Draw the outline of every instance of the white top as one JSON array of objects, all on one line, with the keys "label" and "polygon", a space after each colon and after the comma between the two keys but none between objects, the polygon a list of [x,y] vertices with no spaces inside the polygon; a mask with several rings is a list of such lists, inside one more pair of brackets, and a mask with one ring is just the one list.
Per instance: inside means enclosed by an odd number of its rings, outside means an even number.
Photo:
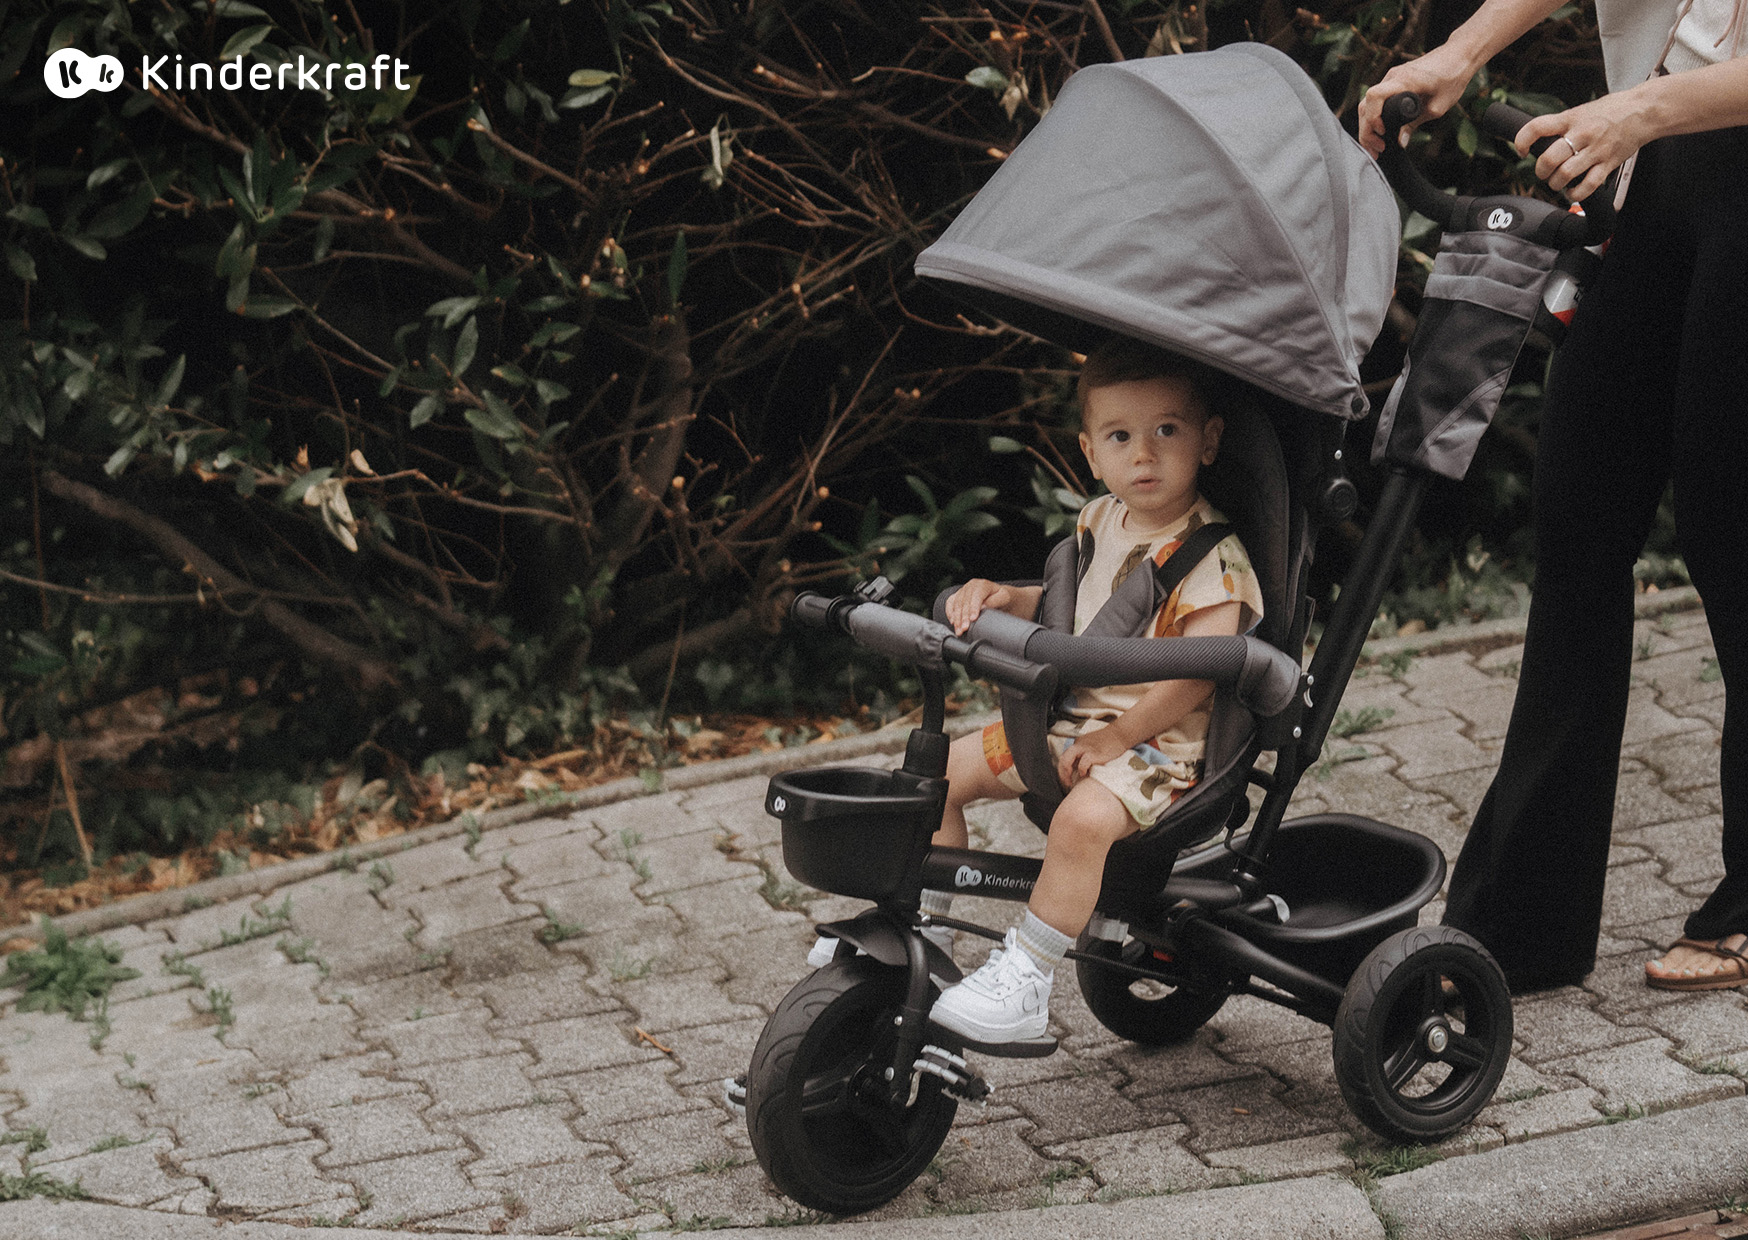
[{"label": "white top", "polygon": [[[1598,23],[1609,90],[1622,91],[1643,82],[1654,70],[1682,6],[1682,0],[1597,0]],[[1729,27],[1738,4],[1748,5],[1748,0],[1693,0],[1692,8],[1682,20],[1664,64],[1671,73],[1721,62],[1748,51],[1748,34],[1732,38],[1719,45]],[[1748,15],[1737,25],[1739,30],[1748,29]]]},{"label": "white top", "polygon": [[1742,33],[1748,20],[1738,20],[1736,31],[1730,31],[1733,16],[1742,0],[1694,0],[1693,6],[1676,29],[1675,40],[1664,62],[1668,71],[1674,73],[1725,61],[1748,52],[1748,40]]}]

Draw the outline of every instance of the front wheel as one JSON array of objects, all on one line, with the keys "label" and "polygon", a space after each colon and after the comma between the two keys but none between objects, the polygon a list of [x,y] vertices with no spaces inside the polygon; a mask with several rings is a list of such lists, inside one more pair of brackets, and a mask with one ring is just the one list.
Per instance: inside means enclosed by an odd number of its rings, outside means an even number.
[{"label": "front wheel", "polygon": [[[1105,1028],[1125,1039],[1143,1046],[1169,1045],[1189,1038],[1221,1008],[1230,994],[1225,988],[1202,989],[1188,985],[1173,986],[1081,959],[1076,962],[1077,981],[1089,1009]],[[1145,967],[1151,963],[1151,948],[1133,937],[1120,944],[1083,936],[1078,945],[1080,952],[1130,966]]]},{"label": "front wheel", "polygon": [[1336,1016],[1333,1045],[1335,1074],[1344,1099],[1357,1117],[1381,1136],[1398,1142],[1434,1142],[1459,1130],[1489,1102],[1507,1066],[1512,1044],[1513,1021],[1510,995],[1498,964],[1472,937],[1448,926],[1412,927],[1390,936],[1367,956],[1349,982]]},{"label": "front wheel", "polygon": [[834,1214],[856,1214],[894,1199],[927,1166],[945,1140],[958,1104],[942,1091],[940,1079],[923,1074],[909,1106],[891,1102],[884,1073],[891,1066],[895,1035],[894,1020],[905,998],[906,971],[880,965],[866,956],[837,960],[803,979],[780,1003],[760,1036],[747,1077],[747,1118],[753,1148],[763,1168],[781,1191],[805,1207]]}]

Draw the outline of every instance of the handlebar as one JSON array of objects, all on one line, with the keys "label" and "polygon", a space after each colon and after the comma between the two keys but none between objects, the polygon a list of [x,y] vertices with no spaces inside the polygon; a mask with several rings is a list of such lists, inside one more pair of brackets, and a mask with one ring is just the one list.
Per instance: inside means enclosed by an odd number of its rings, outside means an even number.
[{"label": "handlebar", "polygon": [[[1412,160],[1400,141],[1401,130],[1420,116],[1423,101],[1416,95],[1403,93],[1386,100],[1380,113],[1386,134],[1378,165],[1393,189],[1413,209],[1445,230],[1496,229],[1497,208],[1506,207],[1509,230],[1563,250],[1600,244],[1612,234],[1614,226],[1613,177],[1587,199],[1581,215],[1529,199],[1457,196],[1436,188]],[[1485,131],[1510,142],[1531,116],[1504,103],[1494,103],[1482,118]],[[1531,150],[1539,155],[1553,139],[1542,139]]]},{"label": "handlebar", "polygon": [[[1612,174],[1583,201],[1584,245],[1599,245],[1613,234],[1615,223],[1614,201],[1618,172]],[[1494,102],[1483,115],[1481,127],[1485,133],[1514,144],[1517,135],[1533,118],[1530,114],[1503,102]],[[1538,158],[1558,139],[1551,136],[1539,139],[1530,146],[1529,153]]]}]

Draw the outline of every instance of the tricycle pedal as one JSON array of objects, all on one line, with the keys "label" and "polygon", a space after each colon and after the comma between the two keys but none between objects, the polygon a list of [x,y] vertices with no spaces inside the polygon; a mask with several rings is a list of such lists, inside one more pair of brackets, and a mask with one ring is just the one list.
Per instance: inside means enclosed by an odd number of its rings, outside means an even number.
[{"label": "tricycle pedal", "polygon": [[914,1065],[915,1071],[936,1076],[944,1082],[944,1092],[959,1101],[983,1107],[993,1091],[986,1081],[975,1073],[962,1057],[935,1045],[925,1045]]}]

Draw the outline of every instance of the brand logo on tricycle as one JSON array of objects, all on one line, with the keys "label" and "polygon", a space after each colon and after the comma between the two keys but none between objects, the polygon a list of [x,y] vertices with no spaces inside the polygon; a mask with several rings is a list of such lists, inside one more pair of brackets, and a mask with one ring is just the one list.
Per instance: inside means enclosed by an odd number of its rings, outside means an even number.
[{"label": "brand logo on tricycle", "polygon": [[1497,208],[1492,211],[1487,220],[1487,227],[1492,230],[1500,230],[1509,229],[1515,221],[1515,217],[1513,213],[1503,208]]},{"label": "brand logo on tricycle", "polygon": [[786,811],[787,807],[786,797],[779,795],[772,799],[772,812],[776,814],[781,814]]},{"label": "brand logo on tricycle", "polygon": [[983,880],[982,872],[969,866],[962,866],[956,872],[954,881],[956,887],[963,888],[979,886]]}]

